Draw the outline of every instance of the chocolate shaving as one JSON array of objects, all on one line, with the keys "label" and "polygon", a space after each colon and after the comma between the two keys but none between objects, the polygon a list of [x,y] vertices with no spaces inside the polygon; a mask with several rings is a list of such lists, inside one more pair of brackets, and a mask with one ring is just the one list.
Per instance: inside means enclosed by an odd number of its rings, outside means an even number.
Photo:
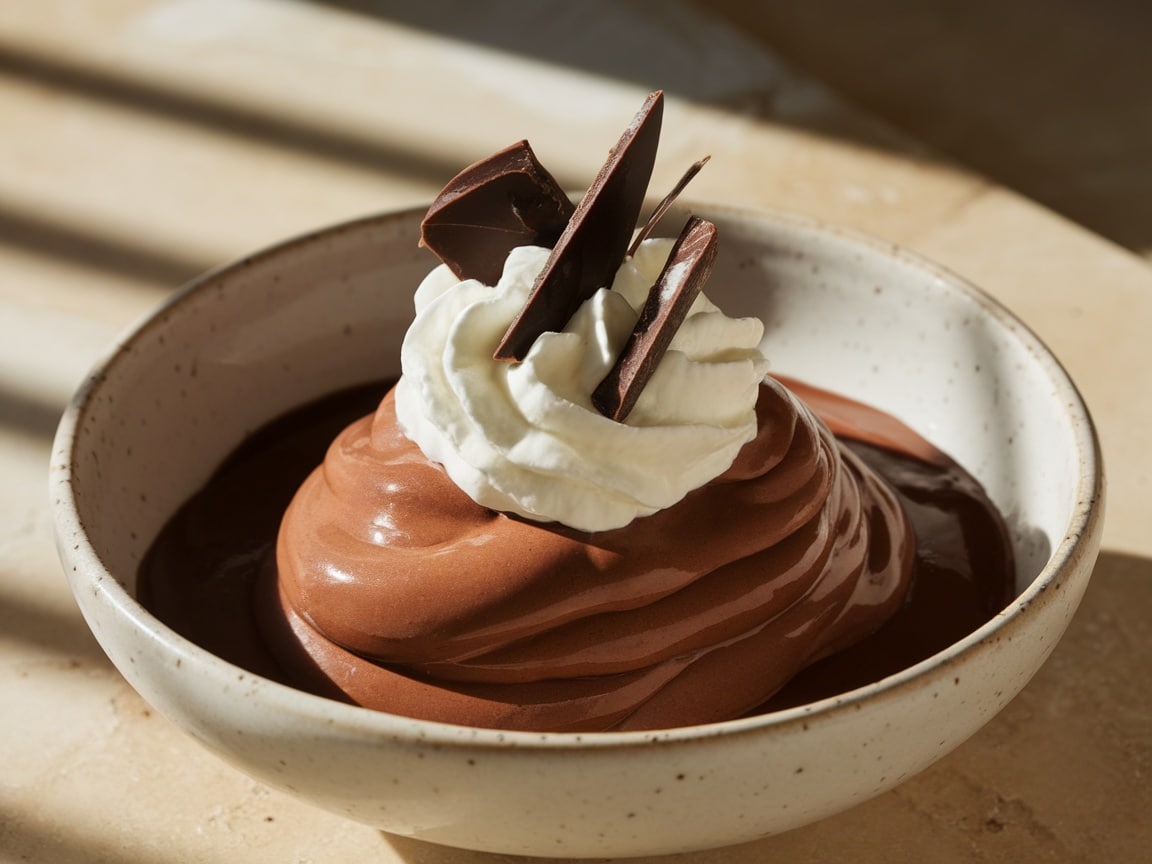
[{"label": "chocolate shaving", "polygon": [[508,253],[515,247],[525,245],[554,246],[575,212],[575,207],[554,178],[538,161],[527,141],[520,141],[465,169],[446,185],[429,209],[421,225],[421,244],[429,249],[461,279],[473,278],[492,286],[500,279]]},{"label": "chocolate shaving", "polygon": [[623,260],[637,222],[653,167],[659,139],[663,108],[663,92],[657,91],[650,95],[616,145],[577,208],[538,277],[523,309],[509,327],[494,355],[496,360],[522,360],[538,336],[545,331],[560,331],[583,302],[601,288],[609,285]]},{"label": "chocolate shaving", "polygon": [[626,256],[631,257],[635,255],[641,244],[650,234],[657,223],[664,215],[690,182],[712,157],[708,155],[693,163],[673,188],[657,206],[645,224],[635,236]]},{"label": "chocolate shaving", "polygon": [[716,225],[693,215],[684,227],[658,279],[651,289],[632,333],[613,367],[592,394],[591,401],[599,412],[620,423],[627,417],[659,363],[710,273],[717,252],[718,238]]}]

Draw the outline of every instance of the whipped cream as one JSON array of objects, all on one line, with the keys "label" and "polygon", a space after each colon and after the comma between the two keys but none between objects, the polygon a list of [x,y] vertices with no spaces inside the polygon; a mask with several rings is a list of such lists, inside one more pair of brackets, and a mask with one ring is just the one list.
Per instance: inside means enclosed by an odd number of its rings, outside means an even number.
[{"label": "whipped cream", "polygon": [[672,239],[645,240],[635,256],[624,261],[610,288],[601,289],[582,305],[562,332],[543,333],[520,364],[493,360],[493,351],[522,307],[550,251],[529,245],[512,250],[496,286],[456,278],[444,264],[427,275],[415,294],[416,317],[401,346],[402,376],[396,389],[396,411],[401,429],[430,460],[441,463],[453,482],[480,505],[539,521],[555,521],[584,532],[611,530],[670,506],[728,469],[743,445],[756,435],[756,401],[767,364],[759,348],[764,328],[757,318],[730,319],[701,293],[624,424],[600,415],[589,396],[615,363],[672,248]]}]

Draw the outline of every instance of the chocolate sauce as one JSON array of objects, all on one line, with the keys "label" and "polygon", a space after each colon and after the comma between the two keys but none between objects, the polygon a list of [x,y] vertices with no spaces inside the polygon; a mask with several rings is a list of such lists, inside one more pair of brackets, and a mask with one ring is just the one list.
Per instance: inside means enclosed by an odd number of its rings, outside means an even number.
[{"label": "chocolate sauce", "polygon": [[136,594],[141,603],[174,630],[214,654],[255,673],[287,683],[286,676],[265,645],[255,621],[253,607],[254,588],[260,568],[272,553],[283,513],[302,482],[321,461],[328,446],[344,427],[359,417],[371,412],[392,383],[379,383],[336,393],[293,411],[259,429],[222,464],[207,484],[176,513],[158,535],[140,567]]},{"label": "chocolate sauce", "polygon": [[[228,459],[200,492],[188,501],[159,534],[140,568],[137,593],[142,603],[176,631],[215,654],[253,672],[288,684],[296,683],[263,643],[253,607],[259,571],[271,558],[281,517],[301,482],[321,462],[331,441],[351,422],[373,411],[389,385],[378,384],[338,393],[289,414],[260,430]],[[950,459],[925,461],[861,441],[848,441],[849,448],[894,486],[917,537],[915,578],[904,602],[893,618],[872,636],[805,669],[763,708],[772,711],[842,692],[896,672],[943,649],[987,621],[1012,598],[1014,577],[1011,548],[1002,522],[976,482]]]},{"label": "chocolate sauce", "polygon": [[765,706],[765,710],[777,710],[811,702],[880,680],[942,650],[985,624],[1010,601],[1014,593],[1013,556],[1008,536],[1000,529],[980,485],[957,465],[936,466],[860,441],[842,438],[849,448],[893,486],[918,538],[914,577],[904,604],[879,631],[847,650],[825,658],[802,671]]}]

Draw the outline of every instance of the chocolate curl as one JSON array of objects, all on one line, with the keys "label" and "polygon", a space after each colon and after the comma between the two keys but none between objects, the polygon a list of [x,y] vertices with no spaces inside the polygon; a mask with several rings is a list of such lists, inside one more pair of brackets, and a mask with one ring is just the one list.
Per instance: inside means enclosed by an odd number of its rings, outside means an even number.
[{"label": "chocolate curl", "polygon": [[562,330],[579,306],[600,288],[610,285],[624,258],[641,209],[654,164],[659,139],[663,108],[662,90],[650,95],[621,137],[577,208],[536,281],[523,309],[509,327],[494,354],[496,360],[522,360],[538,336],[543,332]]},{"label": "chocolate curl", "polygon": [[561,235],[576,209],[554,178],[540,163],[525,139],[466,168],[447,184],[430,207],[421,225],[421,244],[429,249],[461,279],[473,278],[492,286],[500,279],[508,253],[515,247],[525,245],[553,246]]},{"label": "chocolate curl", "polygon": [[627,253],[627,257],[633,257],[644,240],[648,237],[655,226],[691,181],[710,159],[710,155],[707,155],[691,165],[673,188],[657,206],[645,224],[636,235]]},{"label": "chocolate curl", "polygon": [[632,333],[613,367],[592,394],[591,401],[601,414],[622,423],[634,406],[644,387],[650,379],[710,273],[717,252],[718,238],[716,225],[693,215],[684,227],[658,279],[651,289]]}]

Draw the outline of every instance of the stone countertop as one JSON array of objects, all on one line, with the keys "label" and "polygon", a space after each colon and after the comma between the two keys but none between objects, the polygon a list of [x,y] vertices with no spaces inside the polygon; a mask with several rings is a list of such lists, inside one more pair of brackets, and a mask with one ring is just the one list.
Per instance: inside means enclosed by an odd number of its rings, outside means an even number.
[{"label": "stone countertop", "polygon": [[681,2],[479,4],[291,3],[268,0],[57,0],[0,8],[0,442],[0,862],[334,861],[483,862],[492,857],[391,837],[297,803],[232,771],[149,709],[106,660],[75,609],[56,560],[45,487],[51,436],[71,391],[116,336],[194,274],[292,234],[357,215],[426,201],[462,165],[525,136],[565,184],[582,187],[649,88],[668,92],[666,131],[653,188],[671,185],[682,167],[707,152],[714,158],[692,187],[692,197],[791,210],[856,228],[914,249],[973,280],[1014,310],[1052,347],[1079,385],[1100,427],[1110,484],[1104,551],[1072,628],[1041,672],[1006,710],[956,752],[895,790],[836,817],[759,843],[680,857],[687,862],[786,860],[1139,861],[1152,845],[1152,554],[1144,500],[1152,491],[1152,387],[1152,271],[1144,260],[1011,191],[946,161],[785,66],[764,47],[706,9]]}]

